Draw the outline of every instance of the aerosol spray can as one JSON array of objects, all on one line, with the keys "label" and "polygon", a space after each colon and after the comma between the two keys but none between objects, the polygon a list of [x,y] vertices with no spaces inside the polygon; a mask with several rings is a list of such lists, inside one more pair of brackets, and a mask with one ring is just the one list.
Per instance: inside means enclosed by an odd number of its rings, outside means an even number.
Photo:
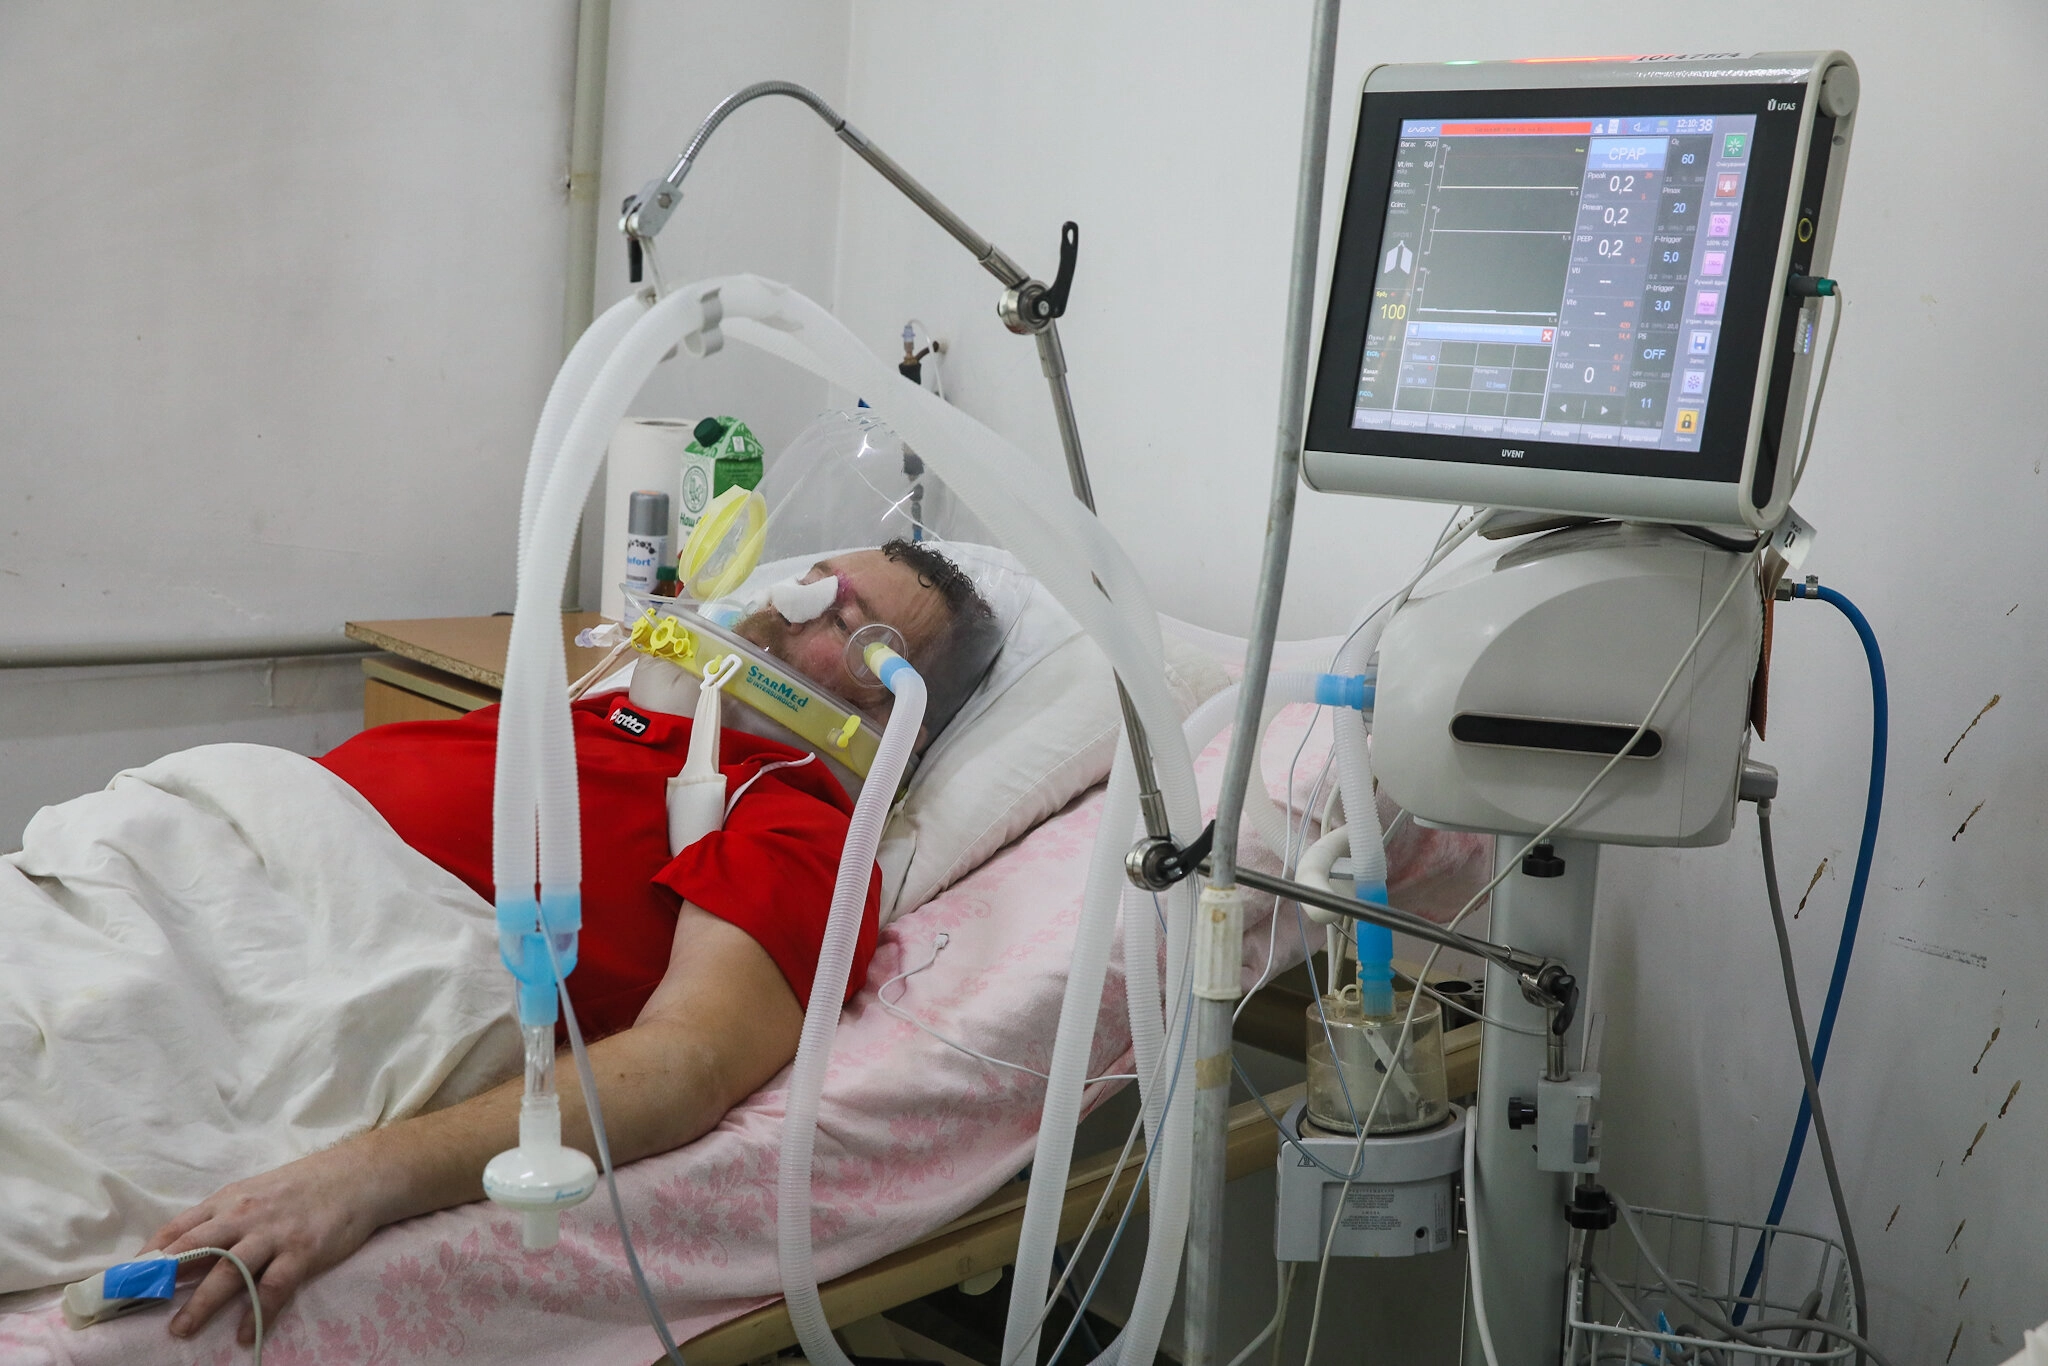
[{"label": "aerosol spray can", "polygon": [[636,490],[630,496],[625,562],[625,584],[629,590],[649,594],[656,594],[662,568],[670,563],[669,546],[670,500],[667,492]]}]

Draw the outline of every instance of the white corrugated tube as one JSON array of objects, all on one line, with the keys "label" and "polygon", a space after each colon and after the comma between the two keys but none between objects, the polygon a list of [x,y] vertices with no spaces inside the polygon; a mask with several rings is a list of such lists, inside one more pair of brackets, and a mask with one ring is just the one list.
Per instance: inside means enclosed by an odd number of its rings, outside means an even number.
[{"label": "white corrugated tube", "polygon": [[[558,607],[576,524],[612,432],[655,367],[679,343],[692,357],[711,354],[729,337],[778,355],[866,399],[1095,639],[1128,689],[1150,739],[1176,840],[1192,840],[1200,822],[1191,762],[1165,682],[1158,622],[1140,576],[1112,537],[1044,468],[971,418],[901,379],[815,303],[782,286],[751,276],[731,276],[681,287],[647,308],[641,295],[606,312],[565,364],[536,439],[529,491],[523,499],[519,587],[501,721],[493,872],[502,890],[532,886],[536,816],[542,894],[574,895],[581,873],[574,758]],[[1173,1291],[1186,1224],[1190,1145],[1179,1111],[1169,1118],[1166,1150],[1155,1188],[1147,1266],[1121,1346],[1137,1361],[1153,1355]],[[1040,1142],[1056,1117],[1055,1096],[1078,1091],[1084,1077],[1108,948],[1100,935],[1082,935],[1073,969],[1083,984],[1096,982],[1095,1001],[1063,1022]],[[1130,812],[1119,822],[1104,820],[1112,845],[1096,861],[1116,865],[1096,899],[1115,911]],[[1176,895],[1168,946],[1179,992],[1193,899]],[[1033,1193],[1058,1205],[1068,1175],[1065,1162],[1036,1172]],[[1180,1084],[1192,1095],[1191,1056]],[[828,1336],[811,1350],[822,1360]],[[1071,1119],[1063,1142],[1071,1155]]]},{"label": "white corrugated tube", "polygon": [[880,837],[926,711],[926,686],[914,669],[903,663],[882,676],[896,700],[854,811],[840,859],[831,906],[798,1048],[787,1089],[778,1174],[778,1257],[788,1314],[808,1360],[821,1366],[852,1366],[834,1339],[821,1302],[813,1261],[812,1200],[816,1121],[831,1048],[835,1039]]},{"label": "white corrugated tube", "polygon": [[[541,502],[572,420],[584,403],[601,367],[651,301],[637,293],[612,306],[586,329],[557,373],[538,422],[523,483],[516,565],[522,578]],[[494,880],[499,888],[531,886],[536,874],[537,746],[531,733],[512,744],[499,745],[494,782]],[[507,684],[514,671],[508,646]]]},{"label": "white corrugated tube", "polygon": [[[1358,899],[1387,904],[1387,862],[1370,769],[1367,731],[1363,715],[1352,715],[1340,710],[1335,719],[1338,771],[1352,861],[1354,894]],[[1361,923],[1350,930],[1357,945],[1362,1007],[1371,1016],[1393,1013],[1391,971],[1392,934],[1381,927]],[[1334,673],[1361,674],[1377,643],[1378,631],[1358,630],[1348,640],[1337,656]]]}]

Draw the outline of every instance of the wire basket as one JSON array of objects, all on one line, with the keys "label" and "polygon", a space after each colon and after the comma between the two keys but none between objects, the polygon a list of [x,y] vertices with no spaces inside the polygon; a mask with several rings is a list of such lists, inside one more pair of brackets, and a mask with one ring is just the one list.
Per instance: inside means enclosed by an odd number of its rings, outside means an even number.
[{"label": "wire basket", "polygon": [[[1837,1362],[1851,1359],[1856,1349],[1839,1338],[1768,1327],[1773,1320],[1806,1319],[1858,1331],[1846,1260],[1841,1244],[1818,1234],[1653,1209],[1633,1209],[1648,1255],[1624,1223],[1591,1235],[1590,1255],[1570,1273],[1566,1362],[1571,1366],[1621,1366],[1625,1363],[1685,1366],[1760,1366],[1764,1363]],[[1747,1306],[1741,1327],[1769,1345],[1739,1341],[1708,1325],[1665,1280],[1665,1274],[1696,1303],[1730,1320],[1739,1306]],[[1739,1293],[1760,1242],[1763,1248],[1762,1267],[1752,1294]]]}]

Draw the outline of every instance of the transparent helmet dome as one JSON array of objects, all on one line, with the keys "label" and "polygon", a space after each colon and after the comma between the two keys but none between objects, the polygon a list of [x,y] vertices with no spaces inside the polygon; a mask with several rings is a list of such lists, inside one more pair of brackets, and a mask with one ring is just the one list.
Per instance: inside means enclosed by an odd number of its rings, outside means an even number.
[{"label": "transparent helmet dome", "polygon": [[[927,684],[924,742],[937,736],[987,676],[1031,594],[1032,579],[889,427],[864,412],[829,412],[812,423],[769,465],[758,490],[728,489],[708,509],[679,557],[680,599],[651,601],[657,611],[696,616],[727,641],[749,645],[806,684],[844,702],[878,727],[885,722],[893,700],[865,664],[865,646],[879,640],[907,658]],[[635,594],[636,612],[651,602]]]}]

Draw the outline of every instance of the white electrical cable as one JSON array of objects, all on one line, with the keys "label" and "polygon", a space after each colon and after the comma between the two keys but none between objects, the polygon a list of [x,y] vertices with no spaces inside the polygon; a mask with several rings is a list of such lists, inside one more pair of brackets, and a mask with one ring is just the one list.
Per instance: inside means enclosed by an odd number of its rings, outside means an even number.
[{"label": "white electrical cable", "polygon": [[264,1346],[265,1328],[263,1310],[255,1279],[245,1262],[232,1251],[217,1247],[204,1247],[189,1250],[173,1256],[171,1260],[181,1264],[208,1256],[220,1257],[230,1262],[241,1276],[250,1301],[254,1333],[252,1366],[261,1366]]},{"label": "white electrical cable", "polygon": [[817,757],[815,753],[807,753],[796,759],[772,761],[762,766],[733,792],[725,805],[723,817],[728,822],[740,799],[753,784],[768,773],[788,768],[803,767],[813,762]]},{"label": "white electrical cable", "polygon": [[1465,1193],[1466,1237],[1468,1253],[1468,1273],[1474,1321],[1483,1355],[1488,1366],[1499,1366],[1485,1306],[1479,1250],[1480,1236],[1476,1212],[1476,1138],[1477,1126],[1469,1116],[1463,1146],[1463,1174]]},{"label": "white electrical cable", "polygon": [[1806,428],[1791,483],[1792,490],[1795,494],[1803,477],[1813,442],[1817,418],[1828,377],[1845,302],[1839,283],[1835,282],[1833,297],[1835,302],[1826,348],[1811,400],[1807,407]]},{"label": "white electrical cable", "polygon": [[[940,953],[950,941],[950,934],[942,932],[935,936],[930,955],[921,965],[904,970],[886,981],[877,991],[877,1001],[887,1013],[911,1025],[949,1048],[989,1065],[1019,1072],[1048,1081],[1048,1074],[1025,1065],[994,1057],[976,1050],[941,1033],[902,1007],[902,995],[894,1003],[887,996],[888,989],[936,965]],[[1113,1073],[1087,1078],[1088,1086],[1110,1081],[1135,1081],[1136,1073]]]},{"label": "white electrical cable", "polygon": [[679,1366],[684,1366],[683,1359],[652,1292],[634,1247],[617,1184],[594,1073],[551,935],[542,935],[578,1077],[613,1212],[632,1278],[667,1358]]},{"label": "white electrical cable", "polygon": [[1259,1333],[1230,1361],[1229,1366],[1242,1366],[1262,1346],[1270,1339],[1274,1339],[1284,1324],[1289,1294],[1294,1274],[1299,1262],[1276,1263],[1276,1308],[1273,1316]]}]

